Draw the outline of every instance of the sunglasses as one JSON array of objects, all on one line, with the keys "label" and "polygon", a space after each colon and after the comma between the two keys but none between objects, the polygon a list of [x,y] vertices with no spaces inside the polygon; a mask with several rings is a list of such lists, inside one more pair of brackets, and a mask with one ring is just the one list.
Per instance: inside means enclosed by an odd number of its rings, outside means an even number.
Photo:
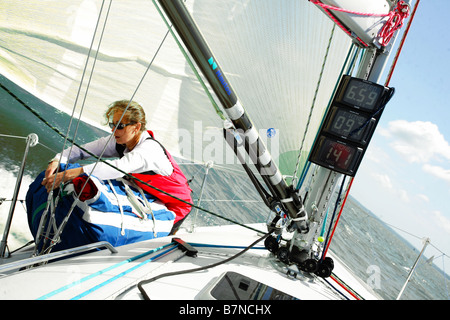
[{"label": "sunglasses", "polygon": [[125,124],[121,123],[117,125],[113,123],[109,123],[109,127],[112,129],[117,128],[117,130],[121,130],[125,128],[127,126],[135,124],[135,122],[131,122],[127,124]]}]

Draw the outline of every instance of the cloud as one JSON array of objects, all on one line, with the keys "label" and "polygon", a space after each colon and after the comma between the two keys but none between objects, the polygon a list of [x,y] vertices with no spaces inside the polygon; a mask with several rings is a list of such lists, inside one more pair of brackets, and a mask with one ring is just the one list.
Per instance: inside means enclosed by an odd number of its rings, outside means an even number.
[{"label": "cloud", "polygon": [[379,182],[381,185],[385,190],[389,190],[389,194],[390,193],[402,201],[406,203],[410,202],[410,198],[407,191],[403,189],[401,189],[395,188],[388,174],[372,173],[372,177],[373,177],[375,181]]},{"label": "cloud", "polygon": [[381,135],[391,140],[390,146],[408,162],[413,163],[421,164],[424,172],[445,181],[450,183],[450,170],[442,167],[430,164],[433,160],[441,162],[450,160],[450,144],[446,141],[445,137],[441,134],[437,125],[430,122],[419,121],[411,122],[404,120],[397,120],[389,123],[387,129],[380,130]]},{"label": "cloud", "polygon": [[442,168],[443,167],[426,164],[424,164],[422,168],[423,168],[424,171],[438,178],[448,182],[450,183],[450,170]]},{"label": "cloud", "polygon": [[372,173],[373,178],[377,181],[386,189],[393,189],[393,186],[390,177],[387,175],[386,174]]},{"label": "cloud", "polygon": [[433,211],[432,214],[434,218],[438,223],[446,232],[450,233],[450,219],[445,216],[439,211]]},{"label": "cloud", "polygon": [[398,195],[403,202],[410,202],[410,198],[407,191],[403,189],[400,189],[396,191],[398,194]]},{"label": "cloud", "polygon": [[378,164],[380,164],[385,163],[390,161],[390,157],[382,148],[375,145],[375,144],[371,144],[373,145],[370,145],[366,152],[364,156],[365,160],[370,160]]},{"label": "cloud", "polygon": [[450,160],[450,146],[443,136],[440,132],[438,126],[430,122],[417,121],[413,122],[409,122],[405,120],[397,120],[389,123],[387,129],[382,130],[381,134],[392,139],[390,146],[397,152],[407,161],[411,163],[426,163],[433,159],[441,160],[442,158]]},{"label": "cloud", "polygon": [[427,195],[423,194],[418,194],[417,197],[427,203],[431,202],[430,201],[429,197]]}]

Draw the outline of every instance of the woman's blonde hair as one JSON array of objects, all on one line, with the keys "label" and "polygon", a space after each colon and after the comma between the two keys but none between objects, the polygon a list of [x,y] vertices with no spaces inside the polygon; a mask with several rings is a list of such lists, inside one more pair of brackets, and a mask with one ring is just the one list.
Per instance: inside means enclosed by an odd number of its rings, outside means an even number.
[{"label": "woman's blonde hair", "polygon": [[[127,117],[130,122],[141,123],[140,131],[142,132],[146,130],[146,120],[145,113],[141,105],[134,101],[124,100],[120,100],[114,102],[110,104],[105,114],[106,120],[107,122],[111,121],[116,111],[120,111],[123,113],[126,109],[125,117]],[[128,105],[128,110],[127,108]]]}]

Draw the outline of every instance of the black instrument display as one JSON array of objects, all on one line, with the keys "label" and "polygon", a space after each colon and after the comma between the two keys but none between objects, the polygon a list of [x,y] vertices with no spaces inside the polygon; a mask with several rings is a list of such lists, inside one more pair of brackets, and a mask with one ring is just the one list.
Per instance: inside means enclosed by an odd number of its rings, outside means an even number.
[{"label": "black instrument display", "polygon": [[313,146],[309,161],[325,167],[351,176],[355,175],[366,149],[375,129],[385,105],[392,95],[394,89],[385,87],[375,83],[345,75],[341,80],[340,84],[322,125],[318,136]]}]

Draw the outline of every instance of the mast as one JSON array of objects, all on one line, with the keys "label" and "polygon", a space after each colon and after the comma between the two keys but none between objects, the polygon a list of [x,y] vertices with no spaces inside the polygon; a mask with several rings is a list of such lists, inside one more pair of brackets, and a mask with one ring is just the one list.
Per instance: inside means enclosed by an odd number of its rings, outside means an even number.
[{"label": "mast", "polygon": [[[383,87],[379,83],[385,66],[393,49],[398,30],[392,31],[392,39],[387,43],[380,44],[376,37],[380,30],[367,30],[369,25],[377,25],[381,28],[382,23],[375,24],[376,19],[381,20],[391,10],[402,10],[398,17],[406,18],[409,11],[409,1],[403,2],[399,1],[392,4],[392,8],[386,8],[386,0],[378,0],[368,3],[364,13],[358,13],[362,14],[376,12],[374,15],[368,14],[368,23],[353,18],[358,15],[352,8],[360,6],[360,1],[346,2],[347,8],[335,8],[336,1],[328,0],[310,0],[315,4],[353,39],[355,45],[366,50],[365,51],[357,72],[353,78],[357,83],[361,78],[361,82],[371,83],[375,86]],[[342,181],[339,197],[343,195],[344,180],[348,173],[353,178],[356,173],[357,165],[350,173],[318,164],[316,168],[314,183],[309,188],[308,197],[305,201],[305,207],[310,213],[310,234],[294,234],[292,241],[288,244],[290,253],[290,261],[298,264],[301,269],[316,273],[324,278],[332,274],[333,265],[330,258],[325,258],[327,247],[323,248],[324,252],[320,255],[320,244],[314,248],[317,240],[316,236],[322,225],[326,223],[324,220],[325,214],[329,209],[331,196],[337,191],[338,182]],[[370,119],[373,123],[372,134],[381,115],[384,105],[379,108],[378,114]],[[360,162],[364,154],[365,149],[361,149]],[[385,88],[390,91],[387,95],[393,95],[393,90]],[[345,197],[348,195],[349,189],[346,190]],[[336,208],[340,205],[336,202]],[[333,102],[337,99],[335,95]],[[350,188],[351,184],[346,187]]]},{"label": "mast", "polygon": [[259,135],[257,130],[238,98],[231,84],[226,77],[219,64],[190,14],[181,0],[158,0],[161,6],[172,23],[181,39],[212,88],[226,112],[232,123],[232,128],[227,128],[236,139],[235,143],[243,142],[247,152],[272,195],[270,202],[272,209],[278,212],[285,211],[293,221],[293,228],[303,233],[308,231],[307,220],[307,214],[301,200],[295,192],[288,186],[281,173]]}]

